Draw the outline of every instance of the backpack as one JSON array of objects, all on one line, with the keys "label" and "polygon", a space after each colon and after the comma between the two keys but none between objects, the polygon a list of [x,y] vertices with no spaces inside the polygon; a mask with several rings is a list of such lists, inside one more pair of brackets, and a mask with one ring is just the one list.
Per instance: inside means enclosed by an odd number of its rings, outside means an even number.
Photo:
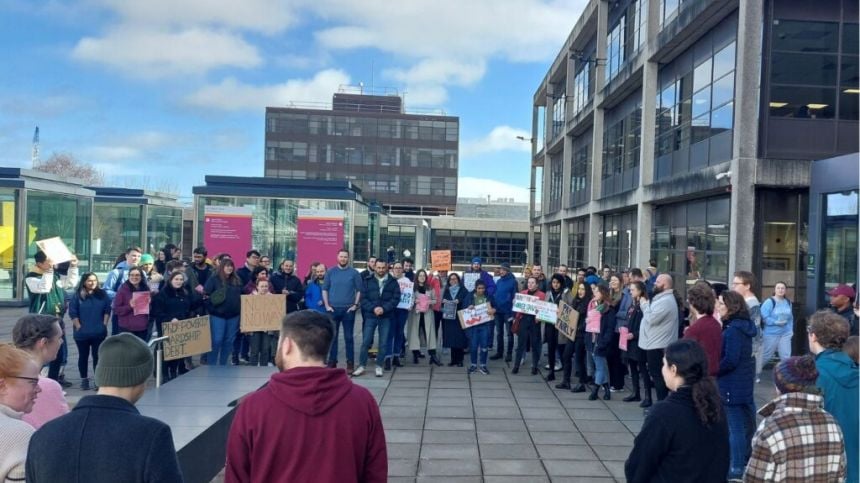
[{"label": "backpack", "polygon": [[652,274],[649,269],[646,269],[646,273],[651,274],[645,281],[646,290],[648,294],[650,300],[653,296],[653,291],[657,278],[660,273],[659,271],[656,271]]}]

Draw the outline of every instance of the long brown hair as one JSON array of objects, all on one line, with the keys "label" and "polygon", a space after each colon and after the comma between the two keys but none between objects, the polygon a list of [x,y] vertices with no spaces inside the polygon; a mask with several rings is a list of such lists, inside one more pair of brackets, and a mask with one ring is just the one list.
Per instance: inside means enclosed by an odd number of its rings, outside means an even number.
[{"label": "long brown hair", "polygon": [[706,354],[699,343],[691,339],[682,339],[668,345],[664,353],[666,364],[676,366],[677,374],[685,380],[684,385],[691,387],[694,406],[701,422],[708,427],[722,418],[721,400],[714,379],[708,375],[708,363]]},{"label": "long brown hair", "polygon": [[[720,296],[724,305],[726,306],[727,312],[724,318],[725,322],[734,319],[745,319],[749,321],[750,317],[747,305],[744,299],[739,293],[732,291],[725,291]],[[724,324],[724,328],[728,326],[728,324]]]},{"label": "long brown hair", "polygon": [[[222,260],[218,267],[217,275],[219,279],[222,283],[228,283],[234,285],[241,285],[241,280],[236,273],[235,262],[231,259],[227,258]],[[233,271],[228,275],[225,270],[228,265],[233,267]]]}]

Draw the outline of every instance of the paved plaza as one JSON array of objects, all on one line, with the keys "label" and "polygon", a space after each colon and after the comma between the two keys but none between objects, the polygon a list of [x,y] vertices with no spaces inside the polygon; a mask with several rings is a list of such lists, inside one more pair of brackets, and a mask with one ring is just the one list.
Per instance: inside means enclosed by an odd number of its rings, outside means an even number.
[{"label": "paved plaza", "polygon": [[[628,391],[613,393],[611,401],[588,401],[586,392],[578,394],[554,389],[555,382],[546,383],[540,376],[531,376],[528,362],[518,375],[511,374],[509,364],[491,360],[489,375],[467,375],[464,368],[430,367],[424,358],[415,366],[409,356],[403,366],[376,379],[371,371],[353,381],[368,388],[380,403],[388,445],[389,481],[394,482],[599,482],[624,481],[624,464],[645,416],[637,403],[622,403]],[[13,323],[26,310],[3,308],[0,312],[0,340],[10,340]],[[776,395],[768,373],[756,388],[756,403],[760,406]],[[70,381],[77,383],[76,349],[69,333],[70,353],[66,372]],[[74,387],[68,390],[69,403],[75,404],[85,393]],[[169,384],[182,384],[182,377]],[[223,481],[221,475],[213,481]]]}]

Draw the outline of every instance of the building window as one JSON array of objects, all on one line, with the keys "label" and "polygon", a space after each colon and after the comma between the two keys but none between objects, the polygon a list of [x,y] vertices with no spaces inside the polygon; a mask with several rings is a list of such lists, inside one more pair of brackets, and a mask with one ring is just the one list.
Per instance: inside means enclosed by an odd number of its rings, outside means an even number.
[{"label": "building window", "polygon": [[559,96],[554,98],[552,115],[553,113],[552,130],[552,139],[554,139],[563,132],[565,123],[565,103],[566,97],[563,91],[564,81],[558,84],[562,92]]},{"label": "building window", "polygon": [[547,266],[546,268],[548,274],[550,270],[554,270],[560,263],[561,231],[561,223],[559,222],[547,225],[548,234],[547,261]]},{"label": "building window", "polygon": [[588,249],[589,217],[584,217],[573,219],[568,222],[568,244],[567,263],[570,268],[583,268],[589,266],[588,259]]},{"label": "building window", "polygon": [[[860,210],[858,190],[839,193],[824,194],[825,216],[823,227],[822,246],[827,248],[823,250],[824,266],[824,276],[822,277],[825,289],[821,294],[841,283],[851,283],[858,280],[858,214]],[[821,306],[825,301],[819,300]]]},{"label": "building window", "polygon": [[541,225],[534,225],[533,229],[534,231],[534,253],[532,258],[533,264],[541,264],[542,256],[542,242]]},{"label": "building window", "polygon": [[[858,84],[857,24],[841,24],[834,22],[799,21],[777,19],[773,21],[771,33],[771,58],[769,111],[771,116],[813,119],[831,119],[837,117],[857,121]],[[839,50],[840,27],[843,41],[842,51]]]},{"label": "building window", "polygon": [[581,112],[590,101],[591,91],[591,82],[590,78],[591,72],[591,64],[590,60],[587,60],[581,63],[582,65],[579,71],[575,76],[574,83],[573,114],[575,115]]},{"label": "building window", "polygon": [[647,13],[647,0],[634,0],[626,6],[624,11],[609,32],[607,36],[607,48],[606,81],[608,82],[616,76],[624,65],[639,49],[644,41],[644,36],[648,34],[645,25],[645,17]]},{"label": "building window", "polygon": [[633,189],[638,187],[638,174],[641,134],[641,104],[637,101],[625,103],[607,116],[604,131],[604,136],[601,197],[606,197]]},{"label": "building window", "polygon": [[[570,206],[578,206],[588,202],[590,199],[590,185],[589,181],[590,165],[590,143],[575,148],[572,153],[571,158],[570,197]],[[589,139],[586,135],[582,139]]]},{"label": "building window", "polygon": [[550,159],[550,179],[549,202],[547,213],[552,213],[561,209],[562,202],[563,180],[563,156],[560,152],[559,154],[553,154]]},{"label": "building window", "polygon": [[486,265],[494,265],[506,262],[515,265],[523,264],[527,241],[527,232],[502,232],[451,230],[440,229],[432,232],[432,246],[436,249],[452,249],[452,264],[469,265],[473,256],[481,256]]},{"label": "building window", "polygon": [[633,259],[633,252],[636,248],[636,225],[637,221],[636,210],[613,214],[603,215],[602,228],[599,238],[600,242],[600,266],[608,265],[614,270],[631,267]]},{"label": "building window", "polygon": [[610,31],[607,37],[607,53],[606,76],[606,82],[610,81],[618,72],[621,66],[624,62],[626,58],[625,51],[625,43],[626,39],[624,33],[626,21],[626,17],[622,16],[614,27]]}]

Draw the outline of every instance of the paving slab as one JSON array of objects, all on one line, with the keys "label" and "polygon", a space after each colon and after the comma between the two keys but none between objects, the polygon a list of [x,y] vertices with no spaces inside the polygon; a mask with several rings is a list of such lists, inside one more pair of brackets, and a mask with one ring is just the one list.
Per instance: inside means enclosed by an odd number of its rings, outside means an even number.
[{"label": "paving slab", "polygon": [[481,459],[484,475],[511,476],[546,476],[547,474],[540,460],[526,459]]},{"label": "paving slab", "polygon": [[464,460],[460,459],[453,460],[437,459],[433,460],[427,459],[421,459],[418,470],[418,476],[482,476],[481,466],[477,458]]}]

